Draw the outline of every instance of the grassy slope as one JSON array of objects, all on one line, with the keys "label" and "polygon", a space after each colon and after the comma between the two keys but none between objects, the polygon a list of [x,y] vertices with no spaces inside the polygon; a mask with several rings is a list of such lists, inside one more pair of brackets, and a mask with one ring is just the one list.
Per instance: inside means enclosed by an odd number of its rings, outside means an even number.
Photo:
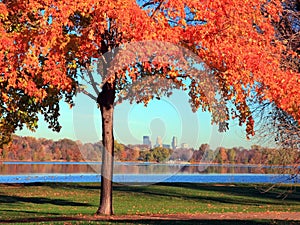
[{"label": "grassy slope", "polygon": [[[114,206],[115,214],[119,215],[132,214],[149,214],[196,213],[239,212],[246,212],[289,211],[300,212],[300,192],[296,190],[284,200],[276,196],[286,188],[284,186],[282,190],[274,189],[270,192],[266,194],[262,194],[254,185],[245,185],[239,184],[235,185],[175,184],[158,184],[146,186],[136,186],[114,185]],[[67,216],[90,216],[96,211],[99,200],[99,184],[93,183],[45,183],[41,184],[13,185],[0,185],[0,222],[12,219],[20,220],[31,218],[56,217]],[[254,224],[246,220],[244,224]],[[226,225],[226,220],[221,222]],[[183,221],[182,224],[190,224]],[[145,224],[142,220],[140,224]],[[198,220],[196,224],[201,224]],[[169,224],[167,223],[161,222],[161,224]],[[256,224],[266,224],[262,222]],[[147,224],[151,224],[148,220]]]}]

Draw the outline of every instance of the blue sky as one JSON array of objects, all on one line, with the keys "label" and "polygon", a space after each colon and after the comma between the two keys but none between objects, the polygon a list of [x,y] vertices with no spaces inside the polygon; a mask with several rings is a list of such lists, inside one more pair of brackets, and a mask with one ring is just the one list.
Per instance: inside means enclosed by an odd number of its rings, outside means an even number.
[{"label": "blue sky", "polygon": [[[114,122],[114,133],[117,141],[126,144],[141,144],[144,135],[150,136],[152,143],[155,143],[157,136],[161,136],[164,144],[171,144],[172,137],[176,136],[179,144],[186,143],[190,146],[198,149],[202,143],[208,143],[213,149],[219,146],[230,147],[238,146],[249,147],[257,142],[256,138],[250,141],[246,140],[245,128],[237,125],[237,121],[230,121],[230,130],[224,133],[219,133],[216,126],[212,126],[210,122],[210,114],[201,110],[195,113],[193,113],[188,102],[188,94],[182,91],[175,91],[171,97],[151,101],[146,108],[143,104],[130,104],[127,102],[120,104],[115,107]],[[47,124],[41,119],[39,122],[39,127],[37,131],[33,133],[25,129],[17,132],[18,135],[25,136],[29,136],[42,137],[56,140],[64,138],[68,138],[74,140],[80,140],[83,142],[96,142],[102,139],[101,124],[101,117],[100,112],[93,100],[80,93],[75,99],[75,107],[71,110],[68,105],[64,103],[61,104],[61,114],[60,121],[62,128],[60,133],[53,132],[47,128]]]}]

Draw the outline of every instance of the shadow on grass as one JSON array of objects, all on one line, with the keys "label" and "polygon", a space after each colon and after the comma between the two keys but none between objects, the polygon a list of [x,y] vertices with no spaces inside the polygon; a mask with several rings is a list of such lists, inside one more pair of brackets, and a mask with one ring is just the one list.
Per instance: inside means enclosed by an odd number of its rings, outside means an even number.
[{"label": "shadow on grass", "polygon": [[[203,184],[177,183],[161,183],[153,185],[155,186],[176,187],[180,188],[187,189],[184,193],[179,191],[178,189],[169,189],[164,191],[146,186],[134,186],[118,185],[114,187],[114,190],[118,191],[138,193],[164,197],[172,197],[197,200],[203,202],[210,202],[212,201],[222,203],[230,203],[246,205],[257,205],[266,202],[270,205],[275,205],[282,204],[286,202],[296,204],[300,204],[300,193],[298,192],[293,193],[284,200],[282,198],[278,198],[278,187],[276,190],[277,192],[271,190],[270,192],[264,194],[255,188],[255,186],[231,185],[223,184],[225,185]],[[214,196],[199,196],[198,191],[201,192],[205,191],[210,192],[214,192],[217,194]],[[231,196],[239,196],[242,198],[234,198]],[[220,193],[225,195],[221,197]],[[188,189],[193,190],[188,192]],[[284,192],[284,189],[281,190]],[[244,199],[247,198],[247,201]]]},{"label": "shadow on grass", "polygon": [[[28,215],[32,214],[36,215],[38,214],[45,215],[45,213],[43,212],[34,211],[24,210],[16,210],[18,211],[11,209],[0,209],[0,214],[3,213],[7,213],[5,212],[12,213],[10,212],[14,213],[18,212],[16,213],[30,214]],[[47,212],[48,215],[58,216],[62,214],[59,213]]]},{"label": "shadow on grass", "polygon": [[[168,186],[172,187],[176,187],[189,189],[196,190],[215,191],[224,193],[233,194],[237,194],[247,196],[252,196],[253,194],[258,197],[274,198],[278,198],[278,193],[282,193],[293,187],[288,185],[280,186],[280,184],[275,184],[273,188],[271,188],[269,192],[263,193],[259,190],[266,187],[266,184],[212,184],[204,184],[200,183],[196,184],[186,183],[160,183],[159,185],[168,187]],[[295,189],[296,190],[286,197],[288,198],[286,199],[298,201],[300,200],[300,192]],[[272,183],[268,186],[273,185]]]},{"label": "shadow on grass", "polygon": [[[286,187],[277,187],[266,193],[261,193],[256,187],[260,185],[249,184],[245,185],[241,184],[220,184],[174,183],[158,183],[144,186],[140,186],[132,184],[114,184],[114,191],[136,193],[157,196],[197,200],[203,202],[210,202],[210,201],[229,204],[256,205],[267,202],[270,205],[275,205],[288,203],[291,204],[300,204],[300,192],[296,191],[291,194],[284,200],[279,197],[278,193],[284,193]],[[22,184],[26,186],[46,186],[57,189],[62,188],[67,189],[90,190],[100,190],[100,183],[32,183],[28,184]],[[198,192],[215,192],[216,196],[201,196]],[[151,188],[158,186],[171,187],[166,190],[161,190],[158,188]],[[183,193],[180,189],[187,189]],[[53,200],[47,199],[50,201],[56,201],[58,200]],[[63,202],[58,202],[58,204],[63,204]],[[220,193],[225,194],[221,197]],[[235,196],[239,198],[233,198],[232,196]],[[246,197],[248,201],[244,201]],[[79,206],[80,203],[75,203]],[[0,196],[0,202],[1,200],[1,194]]]},{"label": "shadow on grass", "polygon": [[175,183],[175,185],[168,183],[162,183],[159,185],[166,186],[174,186],[183,188],[188,189],[192,189],[200,191],[211,191],[220,192],[226,194],[243,196],[248,197],[252,197],[262,199],[284,200],[286,201],[295,202],[296,204],[300,204],[300,194],[299,189],[294,188],[293,192],[289,192],[292,186],[286,185],[280,186],[280,184],[276,185],[267,192],[263,193],[262,189],[266,188],[265,184],[207,184],[209,185],[201,184],[197,184],[195,185],[187,183]]},{"label": "shadow on grass", "polygon": [[[278,192],[282,191],[283,193],[285,187],[276,187],[269,192],[264,194],[259,191],[253,183],[253,185],[233,184],[234,185],[226,184],[208,184],[174,183],[159,183],[146,186],[139,186],[131,184],[126,185],[116,184],[114,186],[114,191],[118,192],[143,194],[152,196],[176,198],[205,202],[212,202],[230,204],[250,205],[255,206],[265,203],[269,205],[276,205],[287,204],[300,205],[300,192],[298,191],[291,194],[284,200],[278,197]],[[0,203],[11,203],[22,202],[40,204],[50,204],[64,206],[64,205],[73,206],[91,206],[90,204],[82,203],[59,199],[44,198],[36,197],[22,197],[0,195]],[[100,190],[100,183],[31,183],[29,184],[22,184],[22,186],[46,186],[55,189],[65,189],[90,190]],[[211,195],[201,194],[201,192],[209,192],[216,193]]]},{"label": "shadow on grass", "polygon": [[88,190],[100,190],[101,184],[102,183],[76,183],[78,182],[70,183],[64,183],[48,182],[44,182],[40,183],[39,182],[35,183],[31,183],[21,184],[19,185],[31,187],[38,186],[44,186],[49,187],[55,189],[62,189],[60,188],[69,189]]},{"label": "shadow on grass", "polygon": [[42,197],[24,197],[16,196],[0,195],[0,205],[3,204],[19,203],[22,202],[26,203],[43,204],[49,204],[63,206],[91,206],[91,204],[76,202],[60,199],[54,199]]}]

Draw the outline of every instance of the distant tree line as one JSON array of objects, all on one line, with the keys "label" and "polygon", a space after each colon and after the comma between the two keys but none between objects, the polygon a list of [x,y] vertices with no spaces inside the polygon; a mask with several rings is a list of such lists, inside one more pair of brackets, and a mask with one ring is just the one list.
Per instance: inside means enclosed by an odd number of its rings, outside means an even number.
[{"label": "distant tree line", "polygon": [[[194,163],[208,163],[231,164],[257,164],[280,165],[299,165],[300,161],[300,153],[299,149],[286,149],[268,148],[257,145],[253,145],[249,150],[241,147],[226,148],[222,147],[212,150],[208,144],[202,144],[197,150],[193,149],[169,149],[161,147],[156,147],[151,149],[146,145],[127,145],[121,144],[115,141],[115,147],[114,152],[116,161],[142,161],[151,162],[180,161]],[[93,143],[83,143],[79,141],[75,141],[68,139],[63,139],[56,141],[43,138],[25,137],[13,136],[12,142],[0,149],[0,160],[5,161],[10,161],[14,160],[21,161],[100,161],[102,156],[103,146],[101,142]]]}]

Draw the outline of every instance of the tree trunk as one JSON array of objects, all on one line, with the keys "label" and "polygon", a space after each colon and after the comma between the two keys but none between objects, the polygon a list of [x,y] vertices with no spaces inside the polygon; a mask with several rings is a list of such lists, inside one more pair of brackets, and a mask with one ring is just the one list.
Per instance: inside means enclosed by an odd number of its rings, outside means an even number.
[{"label": "tree trunk", "polygon": [[112,184],[113,172],[114,150],[113,122],[114,101],[115,97],[115,85],[111,83],[105,83],[102,89],[102,92],[98,95],[97,101],[100,106],[101,113],[102,119],[102,138],[104,149],[103,148],[102,158],[101,181],[100,205],[96,213],[96,214],[101,215],[113,215],[112,196]]}]

